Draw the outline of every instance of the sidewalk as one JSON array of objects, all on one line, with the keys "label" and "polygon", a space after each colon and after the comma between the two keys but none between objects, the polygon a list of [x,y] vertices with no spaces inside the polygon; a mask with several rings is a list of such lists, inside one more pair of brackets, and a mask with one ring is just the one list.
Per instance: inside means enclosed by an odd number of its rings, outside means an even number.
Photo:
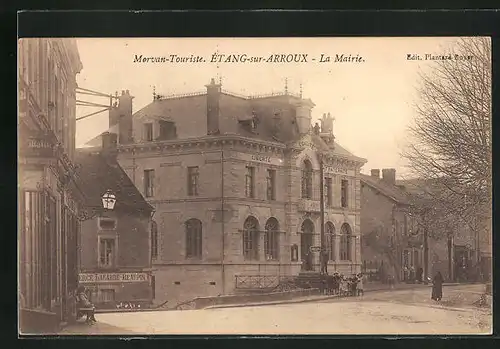
[{"label": "sidewalk", "polygon": [[[235,304],[216,305],[203,308],[204,309],[212,309],[229,308],[246,307],[272,305],[289,304],[314,302],[331,299],[342,298],[351,298],[349,297],[342,297],[338,295],[314,295],[316,296],[298,297],[293,299],[285,300],[254,302]],[[388,284],[376,284],[365,284],[364,291],[367,292],[387,292],[411,289],[419,289],[432,287],[432,284],[409,284],[403,283],[395,284],[393,288],[389,285]],[[442,286],[465,286],[468,284],[446,283]]]}]

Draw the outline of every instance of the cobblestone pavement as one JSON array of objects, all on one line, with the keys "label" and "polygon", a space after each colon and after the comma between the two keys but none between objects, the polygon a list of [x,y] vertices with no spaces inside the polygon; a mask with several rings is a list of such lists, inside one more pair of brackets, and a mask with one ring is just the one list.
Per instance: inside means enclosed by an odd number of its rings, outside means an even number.
[{"label": "cobblestone pavement", "polygon": [[393,335],[416,334],[438,334],[442,335],[465,334],[490,334],[492,320],[491,309],[477,308],[472,305],[481,295],[485,285],[467,285],[469,286],[445,287],[443,299],[440,303],[430,300],[430,288],[420,288],[413,290],[403,290],[371,292],[361,297],[321,300],[316,302],[202,310],[126,313],[118,314],[98,314],[98,323],[90,327],[82,325],[68,327],[60,334],[125,334],[139,336],[149,334],[378,334]]}]

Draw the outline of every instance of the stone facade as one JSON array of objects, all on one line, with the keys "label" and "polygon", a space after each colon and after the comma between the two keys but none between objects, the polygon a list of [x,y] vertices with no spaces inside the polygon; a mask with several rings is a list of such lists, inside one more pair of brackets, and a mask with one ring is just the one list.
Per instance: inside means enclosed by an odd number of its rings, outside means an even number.
[{"label": "stone facade", "polygon": [[[79,166],[78,177],[82,187],[87,188],[84,209],[88,217],[82,222],[79,237],[79,258],[80,262],[79,285],[86,286],[91,302],[99,308],[114,308],[121,302],[131,302],[142,305],[151,305],[153,295],[152,286],[151,232],[152,228],[151,219],[153,207],[148,204],[119,164],[111,147],[116,147],[116,141],[111,141],[98,153],[82,149],[77,152],[76,161]],[[114,195],[116,201],[113,207],[105,209],[102,205],[102,195],[108,191]],[[105,139],[114,136],[110,133]]]},{"label": "stone facade", "polygon": [[385,177],[380,178],[380,170],[372,170],[372,176],[361,175],[361,227],[362,243],[361,252],[363,260],[363,267],[366,272],[375,272],[382,267],[383,273],[382,278],[391,276],[400,281],[408,278],[411,267],[415,272],[420,268],[424,268],[423,257],[423,243],[421,235],[411,238],[413,232],[417,233],[414,219],[411,215],[410,204],[403,191],[396,186],[395,179],[391,171],[385,171]]},{"label": "stone facade", "polygon": [[[194,297],[235,293],[236,276],[273,276],[296,275],[301,269],[301,255],[320,245],[320,153],[323,159],[324,176],[331,178],[331,202],[325,210],[325,222],[331,226],[328,247],[332,246],[330,268],[348,274],[359,272],[361,261],[359,249],[360,215],[360,191],[359,170],[365,160],[352,155],[332,140],[334,135],[314,133],[311,127],[311,110],[314,105],[311,101],[286,94],[255,98],[238,96],[212,89],[210,84],[206,93],[220,93],[216,97],[198,94],[178,97],[174,96],[154,101],[133,116],[135,142],[118,146],[118,160],[125,171],[156,211],[154,218],[158,225],[157,252],[153,260],[156,304],[167,300],[174,304]],[[194,219],[201,228],[201,247],[198,255],[193,258],[186,227]],[[302,198],[301,190],[306,159],[311,166],[310,197]],[[175,136],[163,140],[158,130],[165,121],[175,124]],[[197,194],[189,193],[189,169],[197,167]],[[250,216],[255,225],[252,231],[258,232],[250,241],[244,238],[245,223]],[[304,242],[301,231],[304,220],[312,223],[311,241]],[[273,194],[268,194],[268,170],[275,170]],[[153,123],[153,137],[144,137],[144,124]],[[266,228],[269,222],[274,222],[273,237],[266,241]],[[319,257],[317,252],[312,252],[312,264],[319,272]],[[345,261],[341,260],[341,230],[350,236],[342,238]],[[341,185],[343,179],[344,185],[345,207],[341,207]],[[153,184],[145,176],[151,176],[150,170],[154,170]],[[249,258],[250,250],[256,253]]]}]

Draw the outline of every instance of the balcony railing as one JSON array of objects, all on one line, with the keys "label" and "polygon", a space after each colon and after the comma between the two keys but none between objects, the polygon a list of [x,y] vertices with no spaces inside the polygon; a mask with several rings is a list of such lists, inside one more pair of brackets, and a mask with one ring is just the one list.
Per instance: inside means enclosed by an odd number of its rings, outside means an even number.
[{"label": "balcony railing", "polygon": [[289,280],[290,280],[290,276],[270,275],[235,275],[235,289],[240,290],[247,290],[270,289],[275,289],[281,284]]}]

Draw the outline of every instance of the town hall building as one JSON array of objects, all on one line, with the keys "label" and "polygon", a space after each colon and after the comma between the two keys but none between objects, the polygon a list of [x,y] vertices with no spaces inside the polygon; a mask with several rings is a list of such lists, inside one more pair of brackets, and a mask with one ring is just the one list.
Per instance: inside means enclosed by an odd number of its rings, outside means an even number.
[{"label": "town hall building", "polygon": [[[245,278],[253,277],[297,275],[304,266],[304,260],[318,272],[320,267],[319,253],[321,225],[320,188],[320,163],[324,166],[324,244],[329,257],[329,272],[338,271],[347,275],[360,271],[360,168],[367,161],[355,156],[335,142],[333,132],[333,117],[324,114],[320,125],[311,126],[313,101],[286,92],[264,96],[243,96],[225,91],[212,79],[205,92],[164,97],[155,95],[152,103],[132,114],[132,97],[128,91],[123,91],[118,104],[110,110],[110,131],[118,134],[118,162],[155,210],[151,236],[156,304],[168,301],[174,304],[200,296],[214,296],[236,292]],[[101,142],[97,136],[90,144]]]}]

